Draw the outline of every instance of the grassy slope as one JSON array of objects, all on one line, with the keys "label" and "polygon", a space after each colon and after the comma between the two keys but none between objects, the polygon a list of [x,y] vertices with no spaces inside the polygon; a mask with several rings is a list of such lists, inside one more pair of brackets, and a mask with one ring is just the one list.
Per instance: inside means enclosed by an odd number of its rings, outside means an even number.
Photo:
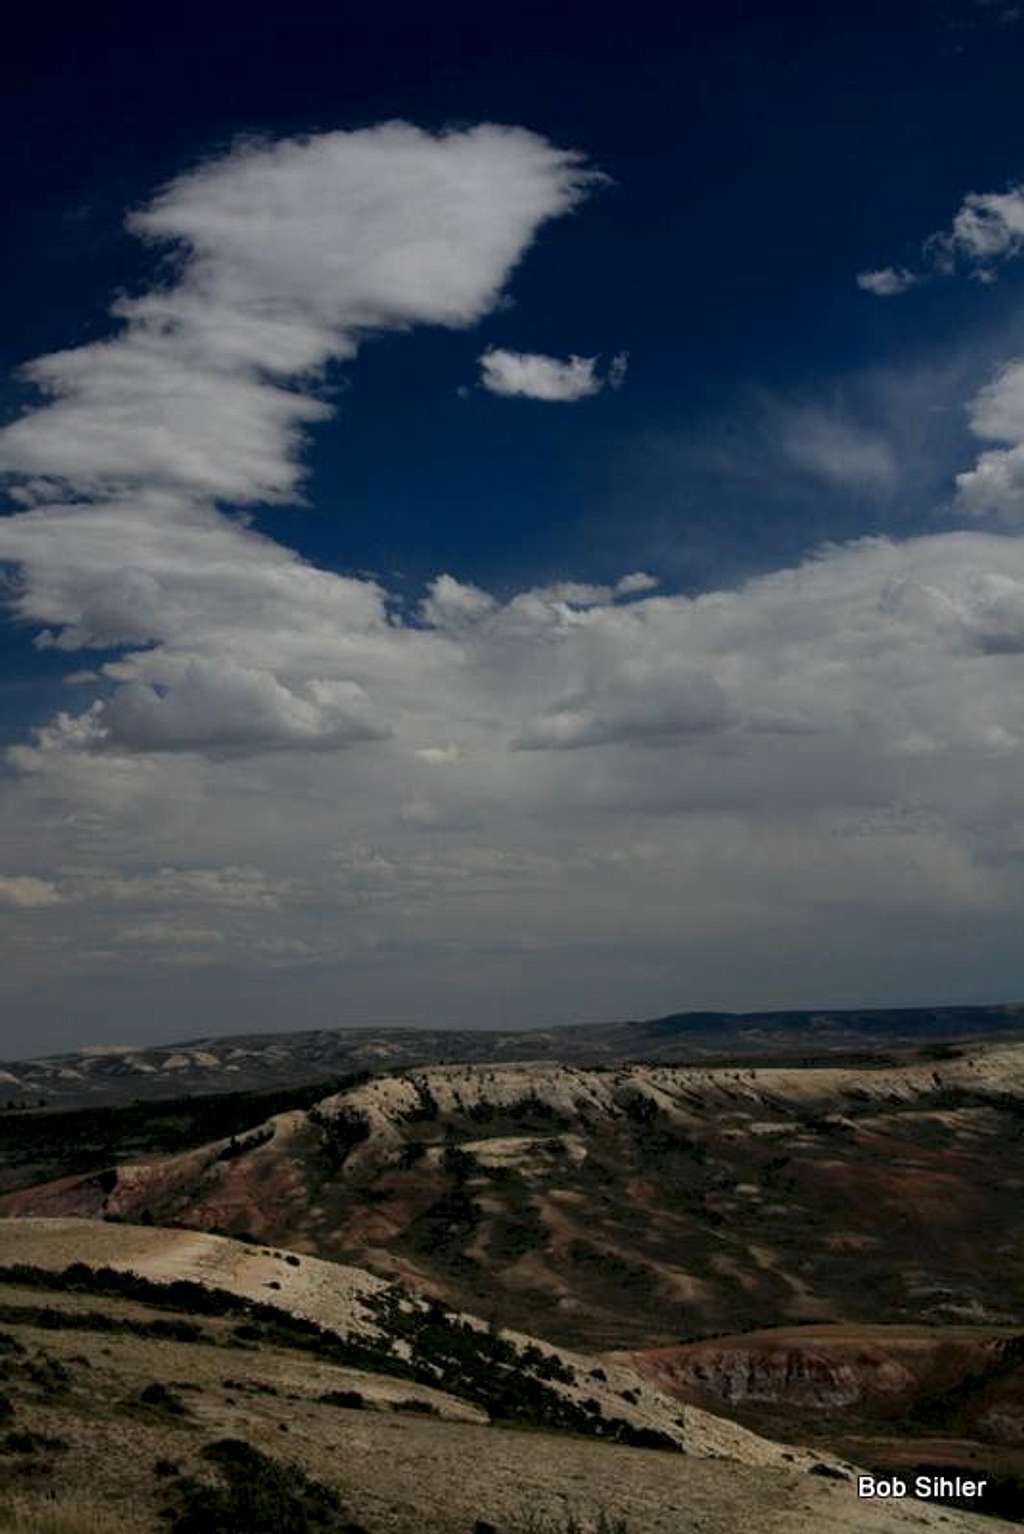
[{"label": "grassy slope", "polygon": [[[362,1375],[363,1407],[332,1404],[325,1396],[352,1398],[353,1372],[272,1339],[248,1341],[234,1334],[234,1318],[164,1310],[108,1297],[101,1308],[111,1330],[68,1323],[96,1313],[97,1297],[4,1286],[5,1324],[0,1330],[0,1389],[8,1414],[0,1429],[0,1532],[14,1534],[112,1534],[115,1528],[146,1534],[168,1527],[159,1514],[232,1506],[231,1464],[244,1469],[250,1519],[226,1525],[252,1534],[359,1528],[378,1534],[471,1534],[479,1519],[501,1534],[596,1534],[604,1517],[603,1534],[727,1534],[755,1523],[769,1534],[848,1534],[941,1528],[945,1534],[999,1527],[916,1505],[864,1508],[843,1484],[787,1469],[761,1468],[616,1446],[570,1435],[502,1430],[396,1409],[391,1377]],[[199,1340],[141,1334],[136,1328],[158,1320],[201,1330]],[[225,1524],[190,1523],[190,1534],[212,1534]],[[251,1519],[255,1504],[275,1510],[266,1522]],[[224,1439],[250,1447],[210,1454]],[[56,1315],[40,1324],[40,1304]]]}]

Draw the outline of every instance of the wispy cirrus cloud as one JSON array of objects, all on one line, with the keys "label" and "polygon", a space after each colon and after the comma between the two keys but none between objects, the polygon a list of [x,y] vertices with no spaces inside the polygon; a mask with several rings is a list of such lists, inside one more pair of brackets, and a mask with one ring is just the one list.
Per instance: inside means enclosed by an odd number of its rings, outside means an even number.
[{"label": "wispy cirrus cloud", "polygon": [[797,468],[827,483],[865,493],[885,493],[894,487],[899,476],[896,457],[889,441],[879,432],[861,425],[839,410],[829,410],[818,407],[777,405],[773,413],[773,424],[784,455]]}]

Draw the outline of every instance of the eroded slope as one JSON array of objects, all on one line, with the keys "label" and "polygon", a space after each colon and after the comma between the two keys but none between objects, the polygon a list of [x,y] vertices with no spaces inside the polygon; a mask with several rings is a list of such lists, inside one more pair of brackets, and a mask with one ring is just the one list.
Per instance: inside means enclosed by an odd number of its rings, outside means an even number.
[{"label": "eroded slope", "polygon": [[372,1078],[305,1109],[281,1113],[245,1133],[171,1155],[97,1168],[8,1194],[0,1203],[4,1214],[72,1214],[223,1230],[358,1265],[563,1343],[603,1347],[648,1346],[765,1326],[828,1321],[1018,1325],[1024,1284],[1024,1092],[1024,1046],[996,1046],[943,1061],[873,1069],[694,1068],[639,1066],[602,1070],[543,1064],[439,1067]]}]

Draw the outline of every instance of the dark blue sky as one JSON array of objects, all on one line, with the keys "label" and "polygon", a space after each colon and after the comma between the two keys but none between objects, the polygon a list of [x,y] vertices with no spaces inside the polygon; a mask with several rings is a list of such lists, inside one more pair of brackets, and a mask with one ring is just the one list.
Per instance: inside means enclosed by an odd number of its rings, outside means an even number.
[{"label": "dark blue sky", "polygon": [[[422,9],[295,5],[274,16],[249,7],[108,8],[55,29],[49,16],[22,16],[10,56],[16,83],[5,95],[4,204],[14,213],[1,257],[4,372],[34,355],[104,334],[109,295],[151,280],[152,257],[121,231],[123,214],[166,178],[242,133],[293,133],[403,117],[428,127],[482,120],[520,123],[585,152],[615,181],[574,216],[547,229],[514,281],[514,306],[471,334],[421,333],[411,345],[397,337],[360,356],[338,419],[318,433],[311,457],[314,509],[266,518],[309,556],[350,567],[402,571],[415,584],[439,568],[504,589],[534,578],[610,576],[621,567],[624,520],[634,560],[643,551],[670,585],[692,590],[781,562],[826,537],[912,524],[927,510],[914,496],[875,507],[779,481],[758,485],[690,452],[694,439],[723,442],[762,397],[836,400],[857,370],[913,360],[993,321],[988,293],[970,285],[939,285],[900,303],[877,303],[851,279],[862,266],[912,259],[923,232],[943,225],[967,188],[998,188],[1022,170],[1022,26],[1000,20],[999,7],[959,3],[685,7],[673,17],[642,8],[601,18],[588,6]],[[455,394],[472,380],[480,339],[529,351],[631,354],[627,388],[568,410]]]}]

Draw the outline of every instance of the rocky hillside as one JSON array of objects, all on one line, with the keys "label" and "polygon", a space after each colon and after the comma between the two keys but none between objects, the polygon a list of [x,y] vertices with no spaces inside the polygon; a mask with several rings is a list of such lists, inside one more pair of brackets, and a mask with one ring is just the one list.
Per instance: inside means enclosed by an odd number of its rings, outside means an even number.
[{"label": "rocky hillside", "polygon": [[992,1490],[987,1506],[1019,1518],[1024,1514],[1024,1335],[1019,1329],[957,1326],[908,1327],[864,1325],[790,1327],[615,1355],[668,1394],[728,1415],[774,1436],[825,1445],[884,1474],[917,1474],[939,1464],[946,1475],[989,1476]]},{"label": "rocky hillside", "polygon": [[302,1109],[290,1109],[246,1130],[170,1155],[80,1166],[73,1174],[24,1185],[0,1199],[0,1213],[104,1217],[225,1231],[359,1265],[563,1343],[610,1348],[654,1345],[772,1325],[829,1321],[1024,1324],[1024,1218],[1017,1195],[1024,1184],[1024,1045],[989,1045],[942,1061],[891,1067],[576,1068],[562,1065],[448,1066],[373,1077]]},{"label": "rocky hillside", "polygon": [[613,1355],[673,1394],[702,1399],[711,1410],[726,1406],[764,1418],[763,1407],[784,1405],[794,1423],[804,1416],[810,1429],[822,1413],[864,1426],[911,1419],[932,1430],[967,1432],[977,1441],[1002,1441],[1024,1448],[1024,1336],[1019,1328],[874,1326],[865,1324],[778,1328],[668,1347]]}]

